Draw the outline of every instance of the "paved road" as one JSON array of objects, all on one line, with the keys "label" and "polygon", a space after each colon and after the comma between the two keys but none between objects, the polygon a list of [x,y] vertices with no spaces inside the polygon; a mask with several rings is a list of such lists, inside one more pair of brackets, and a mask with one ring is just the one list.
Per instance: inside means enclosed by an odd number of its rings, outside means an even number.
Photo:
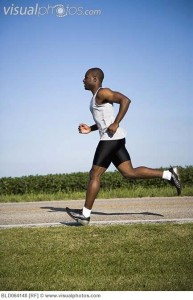
[{"label": "paved road", "polygon": [[[134,223],[139,223],[176,222],[180,223],[189,222],[193,222],[193,197],[178,197],[162,198],[127,198],[103,200],[97,199],[95,202],[92,214],[90,225],[94,225]],[[84,201],[82,200],[70,200],[68,201],[57,201],[14,203],[6,203],[0,204],[0,228],[24,227],[47,226],[69,226],[78,225],[66,214],[65,207],[68,206],[71,208],[82,208]]]}]

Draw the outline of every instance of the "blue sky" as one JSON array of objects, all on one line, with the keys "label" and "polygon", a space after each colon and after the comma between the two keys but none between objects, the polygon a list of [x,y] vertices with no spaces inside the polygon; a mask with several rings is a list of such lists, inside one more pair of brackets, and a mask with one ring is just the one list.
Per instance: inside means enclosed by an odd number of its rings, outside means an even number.
[{"label": "blue sky", "polygon": [[[134,167],[143,165],[155,168],[163,166],[178,165],[184,166],[193,164],[193,126],[192,51],[193,47],[192,34],[192,19],[193,0],[115,0],[82,0],[78,1],[34,0],[2,0],[0,8],[0,42],[1,46],[0,67],[1,76],[0,91],[0,177],[79,172],[90,170],[94,152],[99,139],[98,131],[87,135],[80,135],[77,130],[79,123],[94,124],[88,107],[92,94],[84,90],[82,82],[87,69],[97,66],[103,69],[105,74],[104,86],[123,93],[133,101],[122,123],[127,132],[127,148],[131,156]],[[56,5],[64,5],[56,13],[56,8],[48,11],[48,7]],[[80,10],[91,15],[78,15]],[[42,15],[35,15],[35,8],[39,10]],[[24,12],[26,6],[28,15],[19,15]],[[16,14],[16,6],[23,9]],[[94,15],[94,9],[102,12]],[[61,16],[65,11],[67,16]],[[112,165],[109,170],[115,170]]]}]

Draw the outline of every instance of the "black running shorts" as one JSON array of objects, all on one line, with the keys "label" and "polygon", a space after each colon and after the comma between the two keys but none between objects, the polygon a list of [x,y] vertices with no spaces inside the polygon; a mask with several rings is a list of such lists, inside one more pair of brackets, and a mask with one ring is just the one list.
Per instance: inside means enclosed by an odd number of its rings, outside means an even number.
[{"label": "black running shorts", "polygon": [[130,160],[130,156],[126,148],[125,147],[125,137],[124,139],[116,140],[101,140],[98,145],[95,153],[93,161],[93,165],[102,166],[100,167],[108,168],[112,161],[116,168],[122,163],[126,161]]}]

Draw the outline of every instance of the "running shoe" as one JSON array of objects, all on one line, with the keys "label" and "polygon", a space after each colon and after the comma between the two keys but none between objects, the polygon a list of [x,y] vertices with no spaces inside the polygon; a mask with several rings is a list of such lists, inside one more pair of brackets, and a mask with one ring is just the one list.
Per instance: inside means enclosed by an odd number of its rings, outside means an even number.
[{"label": "running shoe", "polygon": [[66,206],[66,211],[70,217],[74,219],[74,220],[82,225],[88,225],[90,221],[90,217],[87,218],[83,215],[82,210],[83,209],[71,209],[67,207]]},{"label": "running shoe", "polygon": [[169,170],[172,174],[171,181],[170,179],[170,184],[176,187],[177,193],[179,196],[181,193],[181,188],[182,190],[181,184],[179,179],[179,175],[178,170],[176,167],[174,168],[171,167]]}]

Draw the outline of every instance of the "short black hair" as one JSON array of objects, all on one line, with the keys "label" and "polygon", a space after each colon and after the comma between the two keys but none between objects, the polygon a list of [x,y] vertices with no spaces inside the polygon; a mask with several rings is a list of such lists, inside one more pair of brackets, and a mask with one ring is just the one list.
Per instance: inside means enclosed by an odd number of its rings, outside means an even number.
[{"label": "short black hair", "polygon": [[104,78],[104,73],[100,68],[96,67],[94,68],[92,68],[87,71],[88,72],[92,72],[94,75],[95,76],[99,79],[101,83],[102,83],[102,82]]}]

